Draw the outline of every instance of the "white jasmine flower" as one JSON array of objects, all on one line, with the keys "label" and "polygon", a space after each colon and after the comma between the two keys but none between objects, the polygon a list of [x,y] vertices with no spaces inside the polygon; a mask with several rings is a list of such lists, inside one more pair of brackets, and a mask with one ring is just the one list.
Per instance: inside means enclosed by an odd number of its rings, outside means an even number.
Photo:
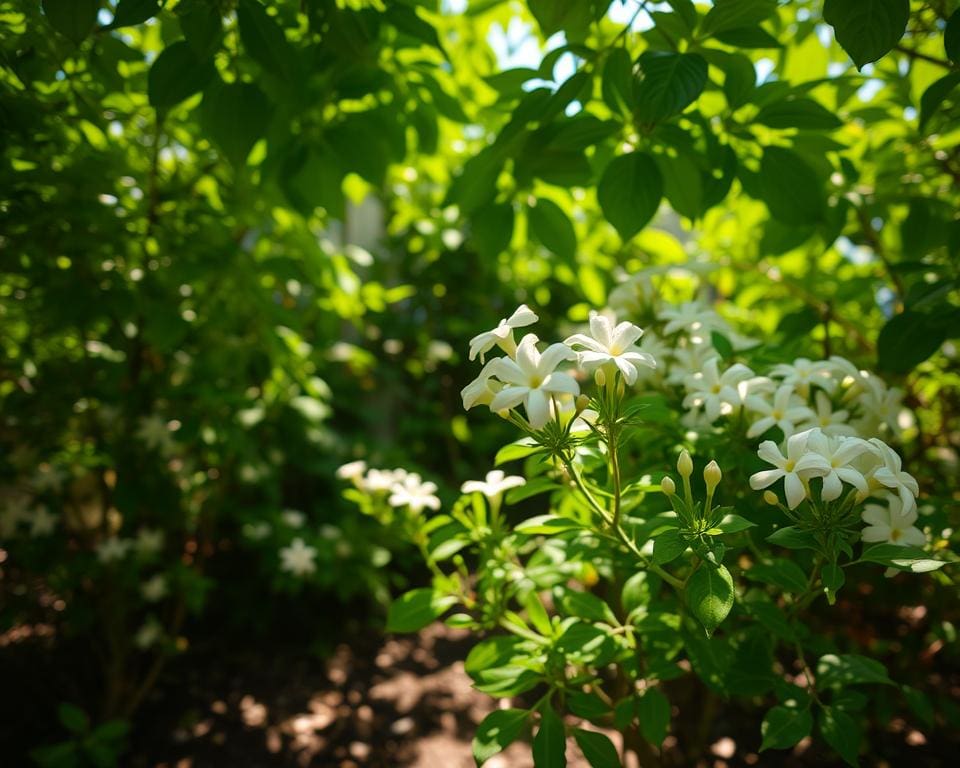
[{"label": "white jasmine flower", "polygon": [[781,379],[784,384],[791,384],[798,393],[805,397],[809,395],[811,385],[816,385],[832,393],[836,387],[836,383],[831,374],[831,364],[827,361],[820,361],[814,362],[806,358],[798,358],[791,364],[778,364],[773,367],[770,376]]},{"label": "white jasmine flower", "polygon": [[282,511],[281,518],[284,524],[292,528],[300,528],[304,525],[306,518],[305,513],[295,510],[290,509]]},{"label": "white jasmine flower", "polygon": [[682,385],[687,376],[700,372],[708,359],[717,356],[717,352],[712,346],[705,344],[694,344],[685,339],[682,344],[673,350],[671,356],[673,360],[666,378],[669,384]]},{"label": "white jasmine flower", "polygon": [[475,336],[470,342],[469,360],[473,360],[479,355],[482,363],[485,353],[495,346],[500,346],[507,354],[512,356],[516,349],[513,334],[514,329],[528,326],[538,321],[538,316],[524,304],[519,306],[509,318],[501,319],[497,327],[492,330]]},{"label": "white jasmine flower", "polygon": [[699,301],[690,301],[677,306],[664,308],[658,315],[658,319],[666,322],[663,332],[664,335],[669,335],[683,330],[697,342],[707,341],[711,330],[722,330],[724,323],[720,317],[714,311],[707,308]]},{"label": "white jasmine flower", "polygon": [[136,550],[142,556],[149,556],[160,552],[163,547],[164,541],[164,535],[163,530],[143,528],[138,531],[136,542]]},{"label": "white jasmine flower", "polygon": [[141,585],[141,593],[144,599],[148,602],[157,602],[163,599],[168,594],[168,586],[165,577],[158,573]]},{"label": "white jasmine flower", "polygon": [[105,564],[120,560],[126,557],[133,543],[130,539],[123,539],[116,537],[110,537],[101,542],[97,547],[97,556],[100,562]]},{"label": "white jasmine flower", "polygon": [[630,322],[624,322],[614,325],[615,321],[604,315],[596,312],[591,312],[589,321],[590,335],[575,334],[566,339],[565,344],[572,347],[583,347],[577,353],[580,364],[588,370],[601,366],[616,366],[629,386],[636,382],[639,373],[639,366],[656,368],[656,361],[651,355],[640,350],[635,344],[643,334],[643,330]]},{"label": "white jasmine flower", "polygon": [[468,410],[477,405],[489,405],[498,392],[502,389],[502,385],[498,382],[491,384],[491,380],[495,375],[499,362],[498,358],[489,361],[485,364],[477,378],[461,390],[461,395],[464,409]]},{"label": "white jasmine flower", "polygon": [[314,547],[306,545],[302,539],[298,537],[293,540],[290,545],[280,550],[281,564],[281,570],[286,571],[296,576],[303,576],[311,574],[317,569],[314,560],[318,552]]},{"label": "white jasmine flower", "polygon": [[919,488],[916,479],[902,469],[901,459],[899,455],[883,441],[873,437],[869,442],[873,446],[875,454],[883,464],[872,473],[872,481],[897,493],[902,503],[903,514],[908,514],[916,509],[916,498],[919,494]]},{"label": "white jasmine flower", "polygon": [[637,315],[645,308],[653,304],[656,298],[656,293],[650,275],[643,272],[630,277],[625,281],[614,287],[609,294],[608,303],[611,309],[630,315]]},{"label": "white jasmine flower", "polygon": [[357,487],[361,487],[364,473],[367,471],[367,465],[365,461],[361,460],[357,460],[340,466],[336,471],[336,477],[340,479],[352,481]]},{"label": "white jasmine flower", "polygon": [[162,454],[168,455],[176,451],[176,443],[172,436],[169,424],[166,419],[157,414],[152,414],[140,418],[136,436],[151,450],[156,450]]},{"label": "white jasmine flower", "polygon": [[672,345],[668,345],[660,338],[652,332],[645,330],[642,340],[642,350],[656,361],[656,367],[642,366],[638,367],[638,380],[654,379],[664,375],[666,362],[672,357],[673,349]]},{"label": "white jasmine flower", "polygon": [[152,617],[140,627],[134,637],[135,645],[142,650],[145,650],[158,642],[163,637],[163,627]]},{"label": "white jasmine flower", "polygon": [[895,387],[888,387],[884,381],[876,376],[869,375],[861,379],[862,389],[859,400],[863,415],[863,431],[876,434],[880,429],[885,427],[891,434],[898,435],[902,430],[898,421],[902,408],[903,391]]},{"label": "white jasmine flower", "polygon": [[267,522],[262,522],[244,524],[242,531],[245,537],[253,541],[259,541],[264,539],[269,536],[272,530],[271,526]]},{"label": "white jasmine flower", "polygon": [[426,507],[437,511],[441,505],[440,499],[436,495],[437,485],[430,481],[424,481],[417,473],[410,473],[401,481],[394,484],[388,501],[391,506],[396,507],[406,506],[415,513],[420,513]]},{"label": "white jasmine flower", "polygon": [[899,497],[887,494],[887,506],[872,504],[866,505],[861,516],[867,526],[862,533],[862,541],[869,543],[886,543],[905,546],[923,547],[926,543],[926,535],[913,525],[917,519],[917,511],[915,507],[905,512]]},{"label": "white jasmine flower", "polygon": [[463,484],[461,489],[464,494],[478,492],[492,500],[499,500],[507,490],[525,485],[526,481],[522,476],[506,476],[502,470],[493,470],[487,473],[484,481],[468,481]]},{"label": "white jasmine flower", "polygon": [[760,414],[761,418],[752,424],[747,433],[747,437],[755,437],[760,435],[775,426],[779,427],[787,438],[796,432],[796,425],[809,420],[812,415],[812,411],[794,392],[792,385],[785,384],[777,388],[771,403],[767,398],[757,395],[747,397],[744,404],[748,410]]},{"label": "white jasmine flower", "polygon": [[728,415],[738,409],[742,404],[739,385],[754,376],[753,371],[741,364],[734,364],[721,374],[718,367],[720,361],[718,357],[711,357],[704,365],[703,370],[687,377],[684,383],[688,393],[683,402],[685,408],[703,408],[707,419],[711,424],[721,415]]},{"label": "white jasmine flower", "polygon": [[576,353],[567,346],[559,343],[550,345],[542,354],[535,348],[539,338],[529,333],[521,340],[516,352],[516,359],[500,358],[496,370],[497,377],[507,385],[494,398],[490,405],[491,410],[498,412],[505,409],[511,409],[523,403],[531,427],[536,430],[543,429],[550,417],[548,396],[555,394],[579,395],[579,387],[575,379],[568,374],[554,371],[561,361],[576,359]]},{"label": "white jasmine flower", "polygon": [[407,470],[399,469],[390,470],[376,469],[370,469],[367,474],[364,483],[365,488],[368,492],[373,493],[387,492],[391,491],[396,484],[404,482],[408,475]]},{"label": "white jasmine flower", "polygon": [[50,535],[55,530],[57,522],[57,516],[49,512],[46,506],[42,505],[34,510],[30,523],[31,523],[30,535],[35,538]]},{"label": "white jasmine flower", "polygon": [[755,490],[765,489],[781,478],[784,478],[784,489],[789,509],[794,509],[807,497],[807,487],[804,481],[812,477],[825,475],[831,470],[828,462],[821,456],[813,454],[814,458],[807,460],[802,476],[798,464],[807,452],[808,432],[801,432],[787,438],[785,457],[773,441],[768,440],[761,443],[758,450],[758,456],[776,468],[759,472],[750,477],[750,486]]},{"label": "white jasmine flower", "polygon": [[[822,477],[823,482],[821,494],[822,501],[831,501],[839,498],[842,492],[842,483],[847,482],[865,495],[868,490],[867,482],[862,473],[851,464],[861,455],[872,450],[868,443],[859,438],[853,437],[830,438],[817,428],[808,431],[807,453],[798,460],[795,471],[802,477],[806,477],[809,469],[813,476]],[[824,460],[828,470],[824,473]]]},{"label": "white jasmine flower", "polygon": [[856,434],[856,430],[846,422],[850,415],[848,410],[833,410],[833,405],[830,396],[822,390],[818,390],[815,394],[816,412],[812,414],[810,419],[802,428],[818,428],[828,435],[833,436],[848,436]]}]

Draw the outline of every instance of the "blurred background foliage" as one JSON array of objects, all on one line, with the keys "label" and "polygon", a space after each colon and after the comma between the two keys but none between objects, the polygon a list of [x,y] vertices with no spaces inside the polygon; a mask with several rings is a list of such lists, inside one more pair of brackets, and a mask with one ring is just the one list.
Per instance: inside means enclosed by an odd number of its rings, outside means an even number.
[{"label": "blurred background foliage", "polygon": [[[583,321],[625,277],[647,267],[699,263],[711,275],[712,297],[727,318],[793,356],[842,354],[904,386],[914,418],[906,455],[929,493],[957,493],[960,398],[960,19],[956,0],[737,0],[648,2],[592,0],[0,0],[0,483],[1,625],[8,645],[30,633],[96,664],[50,672],[52,690],[105,719],[130,716],[168,659],[207,621],[269,633],[299,622],[296,612],[333,611],[366,620],[377,613],[328,606],[382,604],[415,566],[388,527],[350,513],[334,489],[334,467],[354,458],[421,469],[453,488],[485,467],[505,437],[501,424],[461,411],[467,340],[526,301],[559,330]],[[302,580],[280,570],[278,550],[297,536],[319,549],[316,573]],[[160,574],[170,593],[159,602],[144,599],[140,584]]]}]

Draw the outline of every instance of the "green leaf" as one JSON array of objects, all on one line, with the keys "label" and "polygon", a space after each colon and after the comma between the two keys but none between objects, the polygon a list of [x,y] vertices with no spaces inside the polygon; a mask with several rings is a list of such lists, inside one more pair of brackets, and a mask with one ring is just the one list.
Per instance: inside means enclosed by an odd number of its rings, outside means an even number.
[{"label": "green leaf", "polygon": [[858,756],[861,737],[861,730],[858,722],[852,717],[838,707],[828,705],[823,707],[819,720],[820,730],[824,739],[833,749],[837,751],[846,763],[854,767],[858,766]]},{"label": "green leaf", "polygon": [[457,602],[456,596],[443,595],[430,588],[418,588],[401,595],[389,606],[386,630],[390,632],[406,633],[418,631],[440,617],[443,613]]},{"label": "green leaf", "polygon": [[200,60],[186,41],[180,40],[167,46],[152,64],[148,74],[148,93],[150,104],[159,112],[164,112],[204,88],[206,84],[215,74],[215,68],[211,60]]},{"label": "green leaf", "polygon": [[809,709],[798,709],[781,706],[775,706],[767,712],[761,726],[762,743],[760,750],[762,752],[768,749],[788,749],[793,747],[801,740],[810,734],[813,724],[813,719]]},{"label": "green leaf", "polygon": [[821,580],[823,584],[828,598],[828,602],[833,605],[836,598],[836,594],[845,582],[845,575],[843,569],[835,563],[829,563],[823,566],[821,573]]},{"label": "green leaf", "polygon": [[92,31],[96,22],[101,0],[43,0],[42,5],[43,11],[51,26],[58,32],[76,44],[82,42]]},{"label": "green leaf", "polygon": [[712,345],[720,355],[722,359],[726,360],[732,357],[734,353],[733,345],[726,336],[718,331],[712,330],[710,335]]},{"label": "green leaf", "polygon": [[522,649],[524,642],[521,638],[511,635],[497,635],[483,640],[476,644],[469,653],[464,663],[465,670],[470,677],[475,679],[477,675],[486,670],[507,665],[516,656],[522,656],[526,653]]},{"label": "green leaf", "polygon": [[532,746],[532,751],[535,768],[566,768],[566,737],[564,723],[553,709],[548,705],[541,710],[540,725]]},{"label": "green leaf", "polygon": [[267,72],[286,84],[299,76],[296,51],[287,39],[283,29],[277,21],[276,17],[269,14],[262,4],[256,0],[240,0],[237,10],[237,17],[241,41],[246,51]]},{"label": "green leaf", "polygon": [[715,0],[714,4],[701,23],[701,34],[706,35],[712,35],[729,30],[753,26],[771,16],[776,10],[776,0]]},{"label": "green leaf", "polygon": [[193,0],[193,2],[181,2],[176,9],[184,36],[199,58],[204,58],[212,55],[220,45],[223,29],[223,23],[217,3],[212,3],[205,0]]},{"label": "green leaf", "polygon": [[651,592],[650,575],[645,571],[638,571],[629,578],[624,584],[621,594],[621,604],[625,612],[630,613],[640,606],[644,606],[649,604],[651,597]]},{"label": "green leaf", "polygon": [[636,114],[642,121],[655,122],[681,112],[699,96],[706,84],[708,69],[706,60],[697,53],[677,53],[657,51],[649,51],[638,59],[644,76],[635,92]]},{"label": "green leaf", "polygon": [[947,22],[944,34],[944,46],[947,57],[955,63],[960,64],[960,9],[956,9]]},{"label": "green leaf", "polygon": [[679,530],[672,528],[658,535],[654,540],[653,561],[655,565],[664,565],[674,560],[682,554],[688,547],[688,543],[686,539],[682,537]]},{"label": "green leaf", "polygon": [[608,54],[602,71],[601,94],[604,101],[615,114],[631,114],[634,103],[634,88],[633,63],[627,51],[620,47],[615,47]]},{"label": "green leaf", "polygon": [[514,210],[512,205],[508,203],[491,203],[476,210],[471,217],[471,234],[472,240],[479,255],[486,259],[494,259],[508,249],[513,235],[514,227]]},{"label": "green leaf", "polygon": [[576,728],[573,733],[579,747],[592,768],[621,768],[621,763],[616,748],[607,736],[597,732]]},{"label": "green leaf", "polygon": [[574,691],[570,693],[567,699],[567,704],[571,713],[578,717],[590,720],[598,720],[610,713],[610,706],[602,700],[599,695],[593,692]]},{"label": "green leaf", "polygon": [[67,703],[61,703],[58,708],[58,716],[62,725],[73,734],[82,734],[87,732],[90,727],[90,722],[88,717],[84,711],[77,706]]},{"label": "green leaf", "polygon": [[888,676],[884,664],[869,658],[855,654],[827,654],[820,657],[817,666],[817,683],[819,687],[824,688],[836,687],[840,688],[855,684],[882,684],[893,685],[893,681]]},{"label": "green leaf", "polygon": [[499,466],[510,461],[526,458],[544,450],[531,438],[522,438],[503,447],[497,452],[494,462],[495,466]]},{"label": "green leaf", "polygon": [[637,714],[639,721],[641,733],[645,739],[656,747],[660,747],[667,734],[671,718],[671,709],[669,701],[659,688],[647,688],[637,703]]},{"label": "green leaf", "polygon": [[243,166],[256,141],[265,135],[270,113],[268,98],[255,83],[235,82],[227,84],[220,82],[206,91],[201,112],[204,126],[209,136],[221,149],[223,153],[234,166]]},{"label": "green leaf", "polygon": [[498,709],[487,715],[478,727],[472,745],[474,758],[477,766],[481,766],[489,759],[503,750],[518,738],[524,727],[530,714],[528,710],[518,709]]},{"label": "green leaf", "polygon": [[566,531],[584,528],[582,524],[572,519],[547,514],[531,518],[520,523],[515,528],[515,532],[531,535],[555,535]]},{"label": "green leaf", "polygon": [[933,704],[928,696],[923,692],[910,686],[904,685],[901,690],[908,705],[913,713],[919,718],[923,725],[932,728],[935,722],[936,711]]},{"label": "green leaf", "polygon": [[789,549],[817,549],[817,543],[814,537],[810,532],[799,529],[793,526],[783,526],[765,539],[771,543]]},{"label": "green leaf", "polygon": [[647,153],[633,152],[613,158],[607,166],[597,188],[598,200],[605,217],[613,225],[624,242],[629,241],[654,217],[663,196],[663,181],[656,163]]},{"label": "green leaf", "polygon": [[655,157],[664,182],[664,193],[671,207],[678,213],[691,219],[697,219],[704,209],[703,174],[695,156],[682,151],[676,155],[661,154]]},{"label": "green leaf", "polygon": [[586,619],[592,621],[616,625],[617,621],[610,606],[598,597],[590,593],[562,587],[557,587],[555,591],[560,609],[567,615]]},{"label": "green leaf", "polygon": [[960,72],[953,72],[934,82],[925,90],[920,101],[919,128],[922,132],[929,121],[948,97],[960,83]]},{"label": "green leaf", "polygon": [[927,572],[938,569],[949,563],[939,560],[931,558],[923,549],[886,543],[868,546],[859,558],[859,562],[868,562],[881,564],[890,567],[917,572]]},{"label": "green leaf", "polygon": [[527,482],[523,485],[509,490],[506,495],[506,504],[514,504],[531,497],[556,490],[562,487],[553,480],[547,477],[539,477]]},{"label": "green leaf", "polygon": [[824,0],[823,19],[833,27],[837,41],[851,57],[859,70],[866,64],[878,60],[893,48],[900,40],[905,32],[910,12],[909,0]]},{"label": "green leaf", "polygon": [[119,0],[112,20],[109,26],[110,29],[140,24],[155,16],[160,10],[160,0]]},{"label": "green leaf", "polygon": [[780,100],[768,104],[763,107],[754,119],[756,123],[779,129],[792,128],[811,130],[832,130],[840,127],[844,124],[835,114],[811,98],[800,97]]},{"label": "green leaf", "polygon": [[709,638],[729,613],[734,604],[734,589],[732,577],[724,565],[714,567],[704,562],[699,569],[690,577],[685,592],[687,602],[695,617],[701,622]]},{"label": "green leaf", "polygon": [[534,236],[548,249],[568,263],[574,262],[576,257],[577,239],[573,224],[561,208],[551,200],[544,198],[539,198],[535,206],[528,208],[528,219]]},{"label": "green leaf", "polygon": [[924,313],[910,310],[905,310],[888,321],[881,330],[877,341],[878,355],[878,368],[884,371],[899,373],[908,373],[936,352],[947,338],[947,329],[936,322],[935,318]]},{"label": "green leaf", "polygon": [[786,224],[793,225],[816,224],[822,219],[823,211],[822,184],[816,172],[799,154],[782,147],[772,146],[765,149],[761,160],[759,181],[761,197],[768,207],[772,216]]},{"label": "green leaf", "polygon": [[737,533],[752,527],[756,527],[754,523],[739,515],[735,514],[728,514],[723,517],[718,527],[726,534]]},{"label": "green leaf", "polygon": [[434,26],[418,15],[413,7],[400,4],[393,4],[388,6],[384,15],[387,21],[399,31],[413,38],[436,48],[447,55]]}]

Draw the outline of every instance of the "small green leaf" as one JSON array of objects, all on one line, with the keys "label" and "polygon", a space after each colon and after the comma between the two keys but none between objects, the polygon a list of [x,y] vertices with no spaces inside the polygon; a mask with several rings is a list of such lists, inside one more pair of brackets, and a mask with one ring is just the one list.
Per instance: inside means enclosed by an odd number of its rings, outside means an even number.
[{"label": "small green leaf", "polygon": [[551,200],[546,198],[539,198],[535,206],[528,208],[528,220],[534,236],[548,249],[569,263],[573,263],[576,257],[577,241],[576,234],[572,223],[569,218],[559,206]]},{"label": "small green leaf", "polygon": [[110,29],[140,24],[155,16],[160,10],[160,0],[119,0],[112,20],[109,26]]},{"label": "small green leaf", "polygon": [[75,734],[82,734],[87,732],[90,727],[90,722],[88,717],[84,711],[77,706],[67,703],[61,703],[58,708],[58,716],[61,723],[66,729]]},{"label": "small green leaf", "polygon": [[708,68],[706,60],[697,53],[677,53],[657,51],[649,51],[638,59],[644,76],[635,92],[636,113],[641,121],[656,122],[681,112],[699,97],[707,81]]},{"label": "small green leaf", "polygon": [[893,685],[893,681],[889,677],[883,664],[875,660],[856,654],[828,654],[821,656],[817,664],[817,686],[824,688],[835,687],[840,688],[855,684],[882,684]]},{"label": "small green leaf", "polygon": [[518,738],[524,727],[530,714],[528,710],[518,709],[498,709],[487,715],[478,727],[472,745],[474,758],[478,767],[497,754]]},{"label": "small green leaf", "polygon": [[215,74],[215,67],[210,60],[200,60],[186,41],[180,40],[167,46],[152,64],[148,74],[148,93],[150,104],[159,112],[165,112],[190,96],[200,91]]},{"label": "small green leaf", "polygon": [[515,532],[531,535],[555,535],[566,531],[584,528],[582,524],[570,518],[560,517],[548,514],[534,517],[523,521],[515,527]]},{"label": "small green leaf", "polygon": [[559,606],[564,613],[570,616],[574,616],[592,621],[616,625],[617,621],[610,606],[597,596],[589,593],[567,588],[555,588],[555,592]]},{"label": "small green leaf", "polygon": [[658,535],[654,541],[653,560],[654,564],[659,565],[664,565],[674,560],[682,554],[688,547],[688,542],[681,535],[678,529],[672,528]]},{"label": "small green leaf", "polygon": [[566,768],[566,737],[564,723],[553,709],[548,705],[541,710],[540,725],[532,746],[532,751],[535,768]]},{"label": "small green leaf", "polygon": [[922,132],[929,121],[948,97],[960,83],[960,72],[953,72],[934,82],[926,88],[920,100],[919,127]]},{"label": "small green leaf", "polygon": [[671,717],[671,709],[669,701],[659,688],[647,688],[637,703],[637,714],[639,721],[641,733],[645,739],[656,747],[660,747],[667,734]]},{"label": "small green leaf", "polygon": [[751,527],[756,527],[754,523],[739,515],[735,514],[727,514],[722,519],[719,526],[723,533],[728,534],[740,532]]},{"label": "small green leaf", "polygon": [[825,588],[829,603],[833,605],[836,598],[836,594],[845,582],[845,575],[843,569],[835,563],[829,563],[823,567],[821,574],[821,580]]},{"label": "small green leaf", "polygon": [[910,12],[909,0],[824,0],[823,19],[833,27],[837,41],[851,57],[859,70],[866,64],[878,60],[896,46],[905,32]]},{"label": "small green leaf", "polygon": [[795,709],[777,705],[768,711],[761,726],[762,742],[760,750],[762,752],[768,749],[788,749],[793,747],[801,740],[809,735],[812,729],[813,721],[812,715],[808,709]]},{"label": "small green leaf", "polygon": [[579,717],[590,720],[595,720],[600,719],[610,713],[610,706],[602,700],[598,694],[591,692],[574,691],[570,693],[567,699],[567,704],[571,713]]},{"label": "small green leaf", "polygon": [[854,767],[858,766],[858,756],[861,737],[861,730],[858,722],[852,717],[840,708],[828,705],[823,707],[819,722],[821,734],[826,742],[837,751],[846,763]]},{"label": "small green leaf", "polygon": [[776,10],[776,0],[715,0],[712,7],[701,23],[701,34],[706,35],[714,35],[719,32],[753,26],[771,16]]},{"label": "small green leaf", "polygon": [[814,537],[810,532],[802,530],[793,526],[784,526],[766,538],[767,541],[778,546],[790,549],[817,549],[817,543]]},{"label": "small green leaf", "polygon": [[389,607],[386,628],[388,632],[416,632],[440,617],[443,613],[457,602],[456,596],[443,595],[430,588],[419,588],[408,592],[396,599]]},{"label": "small green leaf", "polygon": [[615,747],[608,737],[598,732],[576,728],[573,733],[579,747],[592,768],[621,768],[621,763]]},{"label": "small green leaf", "polygon": [[624,242],[628,241],[642,229],[656,213],[663,195],[663,181],[656,162],[647,154],[640,152],[634,152],[614,158],[609,162],[598,184],[597,193],[599,203],[607,220],[613,225]]},{"label": "small green leaf", "polygon": [[685,589],[687,602],[695,617],[701,622],[709,638],[729,613],[734,604],[734,589],[732,577],[724,565],[713,567],[705,562],[690,578]]},{"label": "small green leaf", "polygon": [[523,438],[505,446],[498,451],[494,459],[495,466],[499,466],[510,461],[522,459],[540,452],[544,449],[531,439],[533,438]]},{"label": "small green leaf", "polygon": [[799,594],[806,590],[808,580],[802,569],[793,562],[782,558],[776,558],[770,563],[757,563],[743,573],[748,579],[778,586],[787,591]]},{"label": "small green leaf", "polygon": [[842,121],[832,112],[813,99],[805,97],[800,97],[781,100],[765,105],[753,120],[757,123],[776,129],[794,128],[810,130],[832,130],[843,126]]},{"label": "small green leaf", "polygon": [[50,25],[58,32],[76,44],[82,42],[92,31],[96,22],[100,4],[100,0],[43,0],[42,5],[43,11]]}]

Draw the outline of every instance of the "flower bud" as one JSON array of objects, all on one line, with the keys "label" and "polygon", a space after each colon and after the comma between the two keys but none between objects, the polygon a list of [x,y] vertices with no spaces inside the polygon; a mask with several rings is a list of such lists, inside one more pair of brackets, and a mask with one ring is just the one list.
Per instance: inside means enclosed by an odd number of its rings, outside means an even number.
[{"label": "flower bud", "polygon": [[711,460],[704,469],[703,475],[708,494],[713,492],[722,478],[722,473],[720,468],[715,460]]},{"label": "flower bud", "polygon": [[682,478],[688,479],[692,475],[693,469],[693,462],[688,452],[685,448],[679,456],[677,464],[677,469]]},{"label": "flower bud", "polygon": [[671,496],[676,493],[676,486],[674,482],[670,476],[665,476],[661,482],[661,489],[664,494]]},{"label": "flower bud", "polygon": [[763,498],[766,503],[772,506],[776,506],[779,505],[779,500],[776,494],[770,490],[766,490],[763,495]]},{"label": "flower bud", "polygon": [[594,373],[594,380],[597,386],[603,388],[606,384],[606,374],[602,368],[598,368]]},{"label": "flower bud", "polygon": [[579,394],[575,400],[575,411],[576,415],[580,415],[589,405],[590,400],[589,396],[583,394]]}]

